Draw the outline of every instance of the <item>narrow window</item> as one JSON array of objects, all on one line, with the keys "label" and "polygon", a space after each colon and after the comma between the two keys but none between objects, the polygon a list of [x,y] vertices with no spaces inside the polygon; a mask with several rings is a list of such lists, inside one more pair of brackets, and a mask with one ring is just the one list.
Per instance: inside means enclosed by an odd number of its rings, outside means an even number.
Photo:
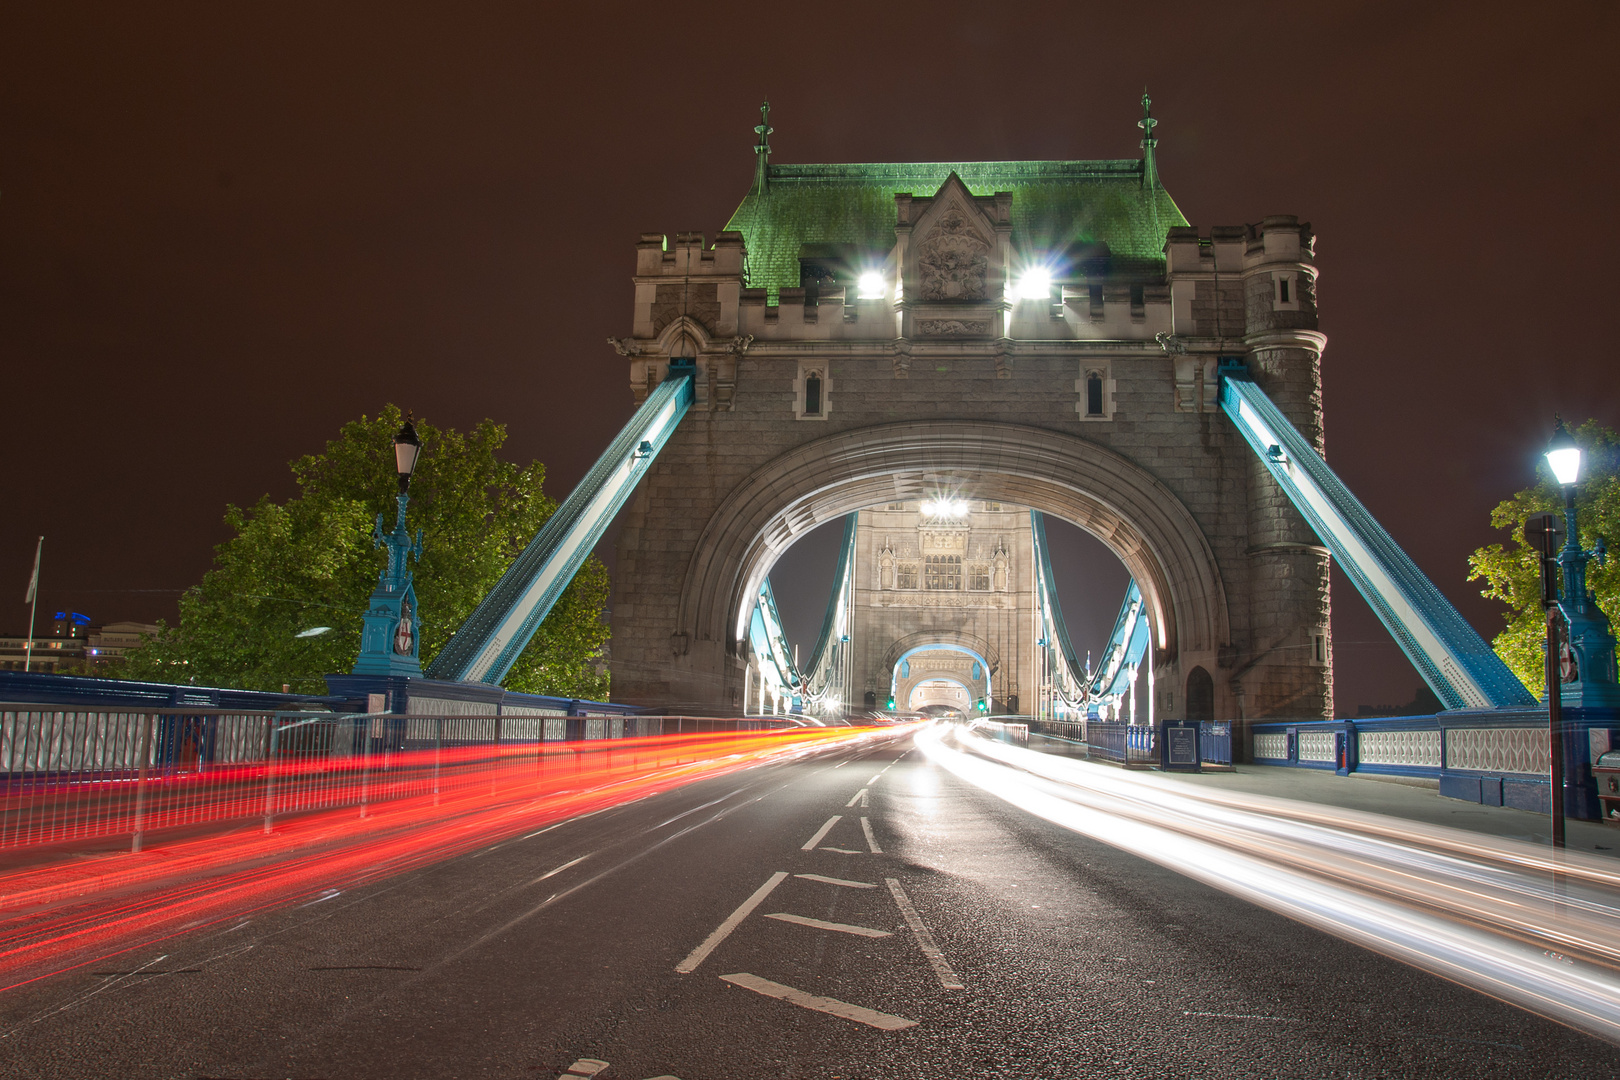
[{"label": "narrow window", "polygon": [[1099,417],[1104,416],[1103,385],[1103,379],[1100,372],[1094,371],[1088,373],[1086,381],[1086,416]]},{"label": "narrow window", "polygon": [[1279,290],[1280,302],[1286,304],[1290,302],[1290,283],[1288,278],[1279,278]]},{"label": "narrow window", "polygon": [[804,414],[814,416],[820,415],[821,411],[822,381],[820,375],[812,372],[805,378],[805,401]]}]

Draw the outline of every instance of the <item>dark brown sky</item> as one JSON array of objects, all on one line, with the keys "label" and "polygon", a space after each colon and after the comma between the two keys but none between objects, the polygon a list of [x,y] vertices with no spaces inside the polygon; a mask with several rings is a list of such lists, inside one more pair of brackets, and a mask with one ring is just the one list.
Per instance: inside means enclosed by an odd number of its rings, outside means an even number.
[{"label": "dark brown sky", "polygon": [[[1465,580],[1467,552],[1490,539],[1489,507],[1528,481],[1555,410],[1620,426],[1611,312],[1620,283],[1611,212],[1616,161],[1615,5],[1401,4],[645,5],[222,5],[9,5],[0,47],[0,359],[6,465],[0,470],[1,629],[20,629],[34,537],[47,534],[43,607],[73,606],[106,620],[171,614],[175,591],[198,580],[220,538],[223,505],[292,493],[286,461],[320,446],[346,420],[393,400],[455,427],[490,415],[510,425],[512,454],[548,462],[554,494],[566,492],[630,411],[623,364],[602,339],[629,331],[633,246],[640,231],[718,230],[748,186],[757,102],[770,96],[779,162],[1129,157],[1137,155],[1136,102],[1145,83],[1155,98],[1163,179],[1189,219],[1205,227],[1294,212],[1317,227],[1329,460],[1416,561],[1488,637],[1500,618]],[[1342,703],[1407,700],[1416,681],[1360,602],[1341,586],[1336,624]]]}]

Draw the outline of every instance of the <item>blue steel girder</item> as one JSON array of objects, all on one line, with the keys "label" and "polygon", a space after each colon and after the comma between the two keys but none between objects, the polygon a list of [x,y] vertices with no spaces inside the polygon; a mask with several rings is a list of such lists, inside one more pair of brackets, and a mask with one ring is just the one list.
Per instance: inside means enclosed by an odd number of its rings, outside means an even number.
[{"label": "blue steel girder", "polygon": [[673,364],[670,376],[652,392],[584,478],[568,496],[429,666],[428,678],[499,684],[650,466],[690,407],[694,397],[692,369],[678,374]]},{"label": "blue steel girder", "polygon": [[1131,680],[1130,672],[1140,664],[1147,648],[1149,637],[1149,623],[1139,587],[1133,579],[1129,583],[1114,625],[1097,668],[1092,675],[1087,697],[1093,700],[1121,695],[1128,691]]},{"label": "blue steel girder", "polygon": [[853,572],[857,514],[845,515],[845,523],[833,584],[819,639],[803,672],[806,705],[814,699],[819,702],[825,695],[834,675],[834,666],[840,663],[842,640],[849,625],[853,600]]},{"label": "blue steel girder", "polygon": [[1258,385],[1248,379],[1229,375],[1222,380],[1221,406],[1262,462],[1384,624],[1418,672],[1448,709],[1517,707],[1537,704],[1537,700],[1368,512]]},{"label": "blue steel girder", "polygon": [[[1040,616],[1043,636],[1048,643],[1047,648],[1058,662],[1053,685],[1068,708],[1081,708],[1085,702],[1086,677],[1067,632],[1056,591],[1054,574],[1049,555],[1043,514],[1032,509],[1031,518],[1037,571],[1036,580],[1036,601]],[[1076,687],[1080,693],[1071,696],[1067,691],[1068,686]]]}]

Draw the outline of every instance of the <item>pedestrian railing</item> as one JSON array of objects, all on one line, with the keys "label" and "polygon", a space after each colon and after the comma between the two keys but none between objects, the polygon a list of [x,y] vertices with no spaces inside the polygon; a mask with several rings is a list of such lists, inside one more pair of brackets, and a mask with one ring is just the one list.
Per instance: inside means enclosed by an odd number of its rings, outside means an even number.
[{"label": "pedestrian railing", "polygon": [[653,740],[668,736],[766,730],[792,726],[789,722],[680,717],[411,716],[320,712],[225,712],[199,709],[111,710],[0,703],[0,849],[50,844],[104,836],[129,835],[136,851],[148,831],[262,816],[267,831],[279,815],[344,806],[356,806],[464,790],[581,764],[581,755],[615,749],[657,757]]}]

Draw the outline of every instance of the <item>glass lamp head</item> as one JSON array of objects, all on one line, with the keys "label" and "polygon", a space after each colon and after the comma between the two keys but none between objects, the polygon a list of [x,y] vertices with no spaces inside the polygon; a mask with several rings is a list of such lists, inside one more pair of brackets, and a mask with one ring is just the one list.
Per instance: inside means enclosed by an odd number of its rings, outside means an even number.
[{"label": "glass lamp head", "polygon": [[414,428],[413,422],[409,415],[394,438],[394,449],[401,493],[406,491],[421,451],[422,443]]},{"label": "glass lamp head", "polygon": [[1560,485],[1567,487],[1578,483],[1582,456],[1582,452],[1560,418],[1555,417],[1556,427],[1544,455],[1553,474]]}]

